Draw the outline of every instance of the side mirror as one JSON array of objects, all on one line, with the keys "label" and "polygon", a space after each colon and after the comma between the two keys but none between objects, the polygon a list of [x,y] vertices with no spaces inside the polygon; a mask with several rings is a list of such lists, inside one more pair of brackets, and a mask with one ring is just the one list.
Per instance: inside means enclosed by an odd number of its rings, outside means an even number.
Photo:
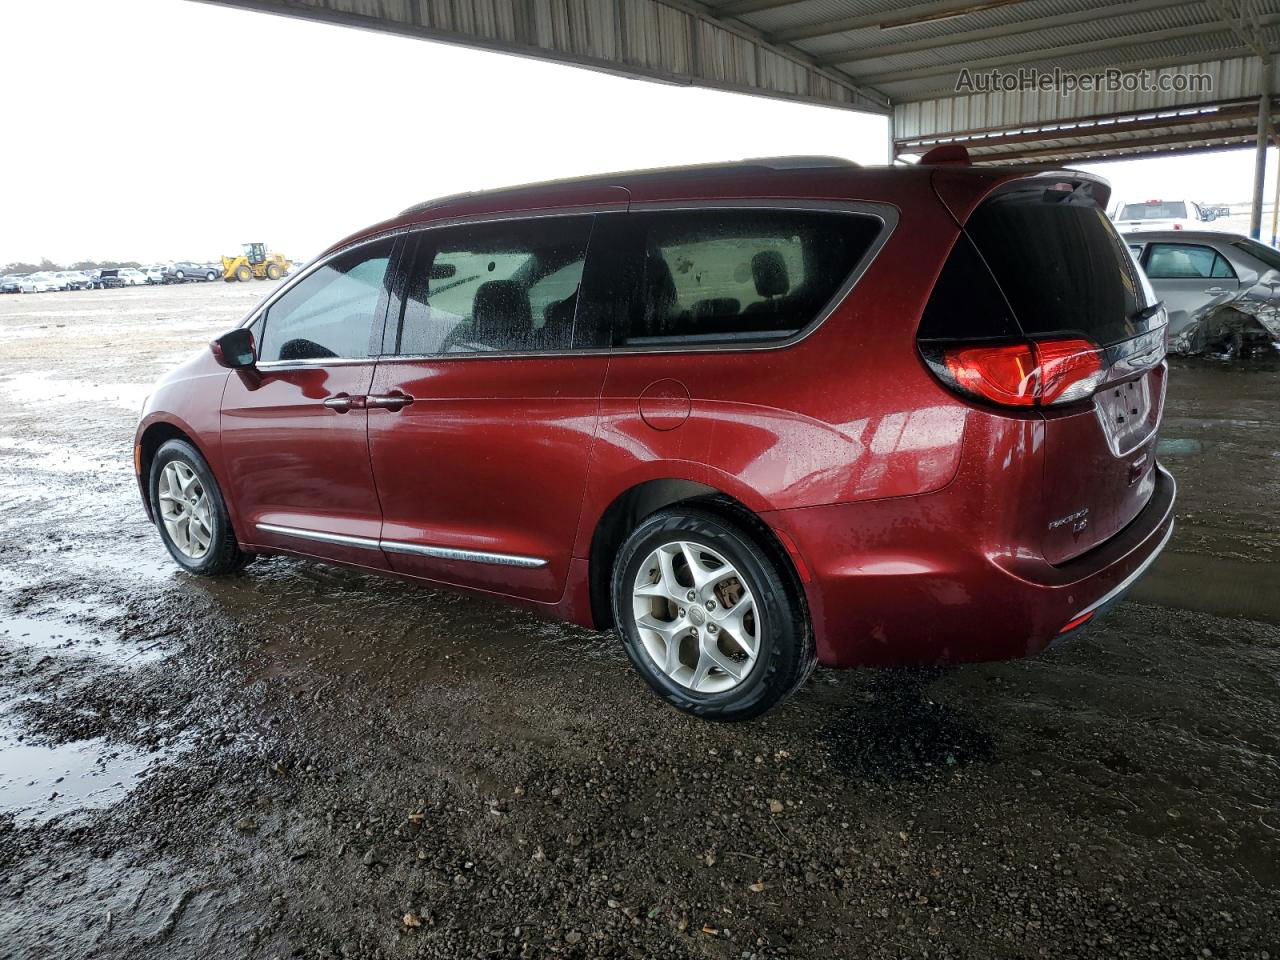
[{"label": "side mirror", "polygon": [[256,361],[256,352],[253,334],[249,328],[242,327],[230,331],[220,336],[211,342],[210,347],[216,362],[225,367],[233,369],[245,369],[252,368]]}]

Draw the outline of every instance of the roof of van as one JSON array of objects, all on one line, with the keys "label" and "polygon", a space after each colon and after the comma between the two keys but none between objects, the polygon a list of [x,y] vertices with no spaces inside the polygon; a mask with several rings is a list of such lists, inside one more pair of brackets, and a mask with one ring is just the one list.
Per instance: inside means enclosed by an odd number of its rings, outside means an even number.
[{"label": "roof of van", "polygon": [[[446,196],[420,203],[333,244],[322,256],[376,235],[433,222],[464,221],[471,218],[575,208],[586,210],[626,209],[628,205],[758,199],[878,202],[904,208],[939,190],[939,196],[962,220],[970,203],[1004,181],[1060,172],[1060,168],[973,166],[964,163],[912,164],[863,167],[851,161],[835,157],[791,156],[599,174]],[[1093,175],[1071,170],[1069,177],[1100,180]],[[949,187],[934,179],[935,175],[943,175]]]},{"label": "roof of van", "polygon": [[577,187],[604,184],[625,187],[629,182],[688,177],[701,177],[745,171],[786,171],[840,168],[855,170],[862,168],[857,162],[833,156],[781,156],[766,158],[753,158],[733,161],[620,171],[512,185],[481,191],[468,191],[427,200],[405,209],[401,215],[407,216],[447,205],[459,201],[480,197],[492,197],[560,187]]}]

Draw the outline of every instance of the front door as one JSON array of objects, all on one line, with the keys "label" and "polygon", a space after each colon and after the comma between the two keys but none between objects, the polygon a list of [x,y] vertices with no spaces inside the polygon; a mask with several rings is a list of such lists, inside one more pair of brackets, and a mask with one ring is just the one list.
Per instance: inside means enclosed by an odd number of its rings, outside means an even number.
[{"label": "front door", "polygon": [[585,327],[576,305],[593,217],[565,216],[424,231],[406,250],[408,283],[400,322],[377,369],[369,400],[370,452],[383,511],[382,545],[393,570],[434,580],[545,602],[558,601],[565,583],[585,485],[607,355],[599,335]]},{"label": "front door", "polygon": [[258,347],[257,372],[236,372],[228,378],[222,405],[222,445],[230,496],[236,505],[243,536],[253,544],[377,568],[388,566],[378,544],[382,517],[369,460],[365,401],[374,373],[374,345],[381,340],[393,239],[368,243],[336,256],[292,285],[270,304],[252,325]]}]

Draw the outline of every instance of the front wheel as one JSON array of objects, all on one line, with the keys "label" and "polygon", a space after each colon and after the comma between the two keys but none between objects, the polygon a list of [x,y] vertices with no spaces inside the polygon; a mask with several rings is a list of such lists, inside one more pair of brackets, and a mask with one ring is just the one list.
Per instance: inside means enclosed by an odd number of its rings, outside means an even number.
[{"label": "front wheel", "polygon": [[208,271],[205,276],[206,281],[210,282],[214,281],[216,277],[216,273],[213,271]]},{"label": "front wheel", "polygon": [[248,557],[239,549],[222,495],[209,467],[199,452],[186,441],[175,439],[163,444],[154,457],[150,471],[149,486],[154,517],[162,539],[173,558],[188,572],[204,575],[218,575],[233,572],[244,565]]},{"label": "front wheel", "polygon": [[626,652],[647,683],[672,706],[703,718],[730,721],[752,719],[782,702],[808,678],[816,664],[816,652],[803,603],[777,558],[744,526],[706,510],[680,507],[661,511],[642,522],[621,547],[612,576],[613,617]]}]

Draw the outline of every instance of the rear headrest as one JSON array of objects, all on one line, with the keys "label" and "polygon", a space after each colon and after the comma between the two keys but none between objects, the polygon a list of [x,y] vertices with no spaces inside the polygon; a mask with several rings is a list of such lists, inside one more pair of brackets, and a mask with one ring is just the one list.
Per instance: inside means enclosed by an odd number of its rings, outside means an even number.
[{"label": "rear headrest", "polygon": [[765,250],[753,255],[751,262],[752,275],[757,293],[763,297],[772,297],[786,294],[789,289],[789,279],[785,261],[778,251]]},{"label": "rear headrest", "polygon": [[484,343],[497,343],[513,336],[527,336],[532,326],[531,304],[519,283],[511,280],[487,281],[478,287],[474,298],[472,316],[475,340]]}]

